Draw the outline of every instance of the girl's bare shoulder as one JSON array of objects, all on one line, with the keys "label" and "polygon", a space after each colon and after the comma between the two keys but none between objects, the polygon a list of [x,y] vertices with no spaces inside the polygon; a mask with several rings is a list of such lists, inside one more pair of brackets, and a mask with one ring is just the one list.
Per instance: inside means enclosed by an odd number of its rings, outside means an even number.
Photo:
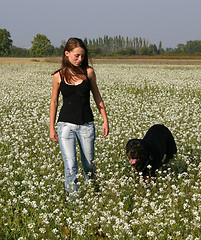
[{"label": "girl's bare shoulder", "polygon": [[95,72],[93,68],[89,66],[87,69],[87,74],[90,79],[93,78],[91,79],[95,78]]},{"label": "girl's bare shoulder", "polygon": [[53,76],[53,82],[58,83],[58,85],[61,81],[61,79],[60,72],[58,71],[54,73]]}]

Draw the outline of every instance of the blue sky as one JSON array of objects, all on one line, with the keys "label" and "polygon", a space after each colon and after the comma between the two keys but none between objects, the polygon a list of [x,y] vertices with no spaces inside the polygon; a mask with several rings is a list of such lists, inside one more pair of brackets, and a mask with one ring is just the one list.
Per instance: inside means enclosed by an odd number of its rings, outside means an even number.
[{"label": "blue sky", "polygon": [[60,46],[62,40],[66,40],[70,37],[78,37],[83,39],[86,37],[89,39],[101,37],[107,35],[112,37],[120,35],[124,37],[141,37],[146,39],[150,43],[158,45],[161,40],[163,49],[169,47],[174,48],[180,43],[185,43],[189,40],[201,40],[201,0],[75,0],[0,0],[0,29],[5,28],[11,33],[11,37],[15,46],[20,47],[32,47],[31,41],[37,33],[46,35],[54,46]]}]

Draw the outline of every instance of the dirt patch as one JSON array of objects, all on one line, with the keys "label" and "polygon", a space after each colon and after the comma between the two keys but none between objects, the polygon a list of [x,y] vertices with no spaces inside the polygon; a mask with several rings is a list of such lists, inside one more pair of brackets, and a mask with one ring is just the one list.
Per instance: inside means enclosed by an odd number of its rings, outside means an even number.
[{"label": "dirt patch", "polygon": [[112,64],[133,64],[145,64],[162,65],[201,65],[201,59],[93,59],[93,63]]},{"label": "dirt patch", "polygon": [[14,58],[4,57],[0,57],[0,64],[24,64],[37,63],[41,63],[43,62],[44,64],[44,61],[45,63],[44,58]]},{"label": "dirt patch", "polygon": [[94,59],[93,60],[94,63],[116,63],[135,64],[144,64],[167,65],[201,65],[201,56],[167,56],[163,55],[151,56],[140,56],[134,55],[136,56],[124,57],[120,56],[115,58],[115,57],[96,58]]},{"label": "dirt patch", "polygon": [[[153,57],[145,57],[139,56],[141,57],[135,57],[121,58],[123,57],[116,58],[112,57],[112,58],[107,57],[105,58],[96,58],[92,59],[92,63],[95,64],[144,64],[163,65],[201,65],[201,56],[197,56],[193,57],[192,56],[188,57],[177,57],[173,56],[167,57],[161,56],[161,59],[159,56]],[[45,64],[52,64],[50,63],[57,64],[61,65],[61,58],[59,57],[38,58],[5,58],[1,57],[0,60],[0,65],[3,64],[34,64],[38,63]]]}]

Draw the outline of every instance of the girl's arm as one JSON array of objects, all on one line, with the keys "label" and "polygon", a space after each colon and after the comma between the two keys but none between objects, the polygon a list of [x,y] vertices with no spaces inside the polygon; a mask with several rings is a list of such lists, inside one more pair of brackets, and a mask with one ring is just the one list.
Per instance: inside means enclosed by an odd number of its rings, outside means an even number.
[{"label": "girl's arm", "polygon": [[101,96],[96,82],[96,78],[95,73],[93,69],[94,68],[89,67],[87,70],[87,73],[90,80],[91,88],[92,93],[96,104],[98,109],[102,116],[104,122],[102,128],[102,136],[105,137],[108,135],[109,131],[109,125],[108,120],[104,103]]},{"label": "girl's arm", "polygon": [[60,89],[60,77],[59,72],[58,72],[53,75],[53,80],[52,84],[53,84],[52,90],[52,94],[50,106],[50,139],[55,142],[58,142],[58,138],[57,134],[55,130],[55,122],[57,110],[58,105],[58,101]]}]

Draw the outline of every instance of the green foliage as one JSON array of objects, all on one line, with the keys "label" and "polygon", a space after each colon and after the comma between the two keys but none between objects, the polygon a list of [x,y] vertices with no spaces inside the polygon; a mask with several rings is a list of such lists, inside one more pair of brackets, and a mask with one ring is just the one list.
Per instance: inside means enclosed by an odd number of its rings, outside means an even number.
[{"label": "green foliage", "polygon": [[121,55],[128,56],[135,55],[136,51],[135,49],[131,47],[128,47],[124,49],[122,48],[114,52],[114,55]]},{"label": "green foliage", "polygon": [[140,55],[152,55],[152,50],[148,47],[145,46],[141,48],[140,51]]},{"label": "green foliage", "polygon": [[90,56],[92,56],[92,57],[97,55],[104,54],[104,51],[99,47],[91,47],[89,50]]},{"label": "green foliage", "polygon": [[109,56],[122,56],[143,55],[151,55],[160,54],[164,53],[164,49],[162,47],[162,42],[160,41],[159,45],[159,49],[157,49],[157,45],[153,44],[148,45],[146,39],[142,39],[141,37],[135,37],[132,39],[127,37],[125,38],[119,35],[114,37],[113,38],[106,35],[102,38],[92,39],[87,40],[87,38],[84,39],[84,41],[87,45],[92,56],[100,55]]},{"label": "green foliage", "polygon": [[155,55],[157,52],[157,46],[154,44],[150,44],[149,46],[151,53],[151,55]]},{"label": "green foliage", "polygon": [[65,46],[62,46],[54,48],[54,51],[52,55],[56,56],[60,56],[58,57],[62,56],[63,51],[64,47]]},{"label": "green foliage", "polygon": [[10,52],[10,47],[12,46],[12,42],[10,32],[5,29],[0,29],[0,56],[9,56]]},{"label": "green foliage", "polygon": [[187,43],[184,48],[185,52],[191,54],[201,54],[201,40],[197,40],[193,41],[187,41]]},{"label": "green foliage", "polygon": [[11,46],[10,51],[10,56],[13,57],[29,57],[29,50],[24,48],[20,48],[15,46]]},{"label": "green foliage", "polygon": [[185,55],[183,54],[190,55],[201,55],[201,40],[190,40],[189,42],[188,40],[186,44],[178,44],[176,49],[166,49],[166,52],[171,52],[173,54],[181,54]]},{"label": "green foliage", "polygon": [[38,34],[33,38],[35,39],[31,42],[32,44],[32,48],[31,46],[30,52],[31,56],[37,57],[50,56],[53,54],[54,48],[51,44],[50,40],[44,35]]}]

